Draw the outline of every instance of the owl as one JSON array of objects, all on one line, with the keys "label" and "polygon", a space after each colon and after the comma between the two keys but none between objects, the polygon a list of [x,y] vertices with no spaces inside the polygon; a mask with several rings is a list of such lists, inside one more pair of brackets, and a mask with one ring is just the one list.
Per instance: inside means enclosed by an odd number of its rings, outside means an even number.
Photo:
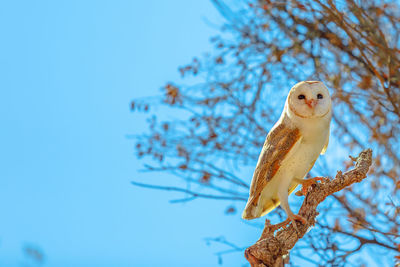
[{"label": "owl", "polygon": [[288,195],[292,193],[298,184],[303,184],[303,187],[310,184],[310,179],[303,179],[313,166],[320,154],[324,154],[328,146],[330,129],[331,113],[331,100],[328,89],[321,81],[302,81],[292,87],[287,97],[283,111],[279,119],[268,134],[259,157],[252,179],[248,201],[242,215],[242,219],[253,219],[265,215],[280,205],[287,214],[287,223],[292,222],[296,229],[295,220],[305,223],[305,219],[291,211],[288,202]]}]

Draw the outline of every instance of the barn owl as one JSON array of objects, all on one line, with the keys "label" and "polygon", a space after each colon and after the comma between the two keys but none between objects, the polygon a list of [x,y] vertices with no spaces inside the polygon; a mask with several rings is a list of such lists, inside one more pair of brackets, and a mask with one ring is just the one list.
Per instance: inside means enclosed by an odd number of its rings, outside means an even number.
[{"label": "barn owl", "polygon": [[301,216],[294,214],[291,210],[288,203],[288,195],[293,192],[299,183],[305,187],[314,182],[310,179],[304,179],[314,164],[320,154],[324,154],[328,146],[331,116],[331,100],[328,89],[321,81],[303,81],[292,87],[287,97],[282,114],[267,136],[258,160],[251,183],[249,199],[242,215],[242,219],[253,219],[267,214],[280,204],[287,215],[287,223],[291,222],[297,230],[295,220],[305,223],[305,219]]}]

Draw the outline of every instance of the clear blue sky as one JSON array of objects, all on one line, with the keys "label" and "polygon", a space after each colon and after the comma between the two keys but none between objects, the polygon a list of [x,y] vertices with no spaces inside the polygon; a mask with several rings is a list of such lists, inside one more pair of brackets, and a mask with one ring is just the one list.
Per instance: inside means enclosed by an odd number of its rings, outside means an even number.
[{"label": "clear blue sky", "polygon": [[[129,102],[136,97],[159,94],[159,88],[168,81],[178,79],[177,67],[190,61],[192,57],[210,50],[209,38],[218,31],[204,21],[222,22],[210,1],[99,1],[29,1],[1,1],[0,6],[0,74],[0,213],[0,266],[18,266],[26,261],[21,248],[27,244],[35,245],[45,252],[45,266],[216,266],[218,260],[213,254],[225,247],[206,245],[204,238],[223,235],[239,245],[248,244],[257,239],[260,230],[243,225],[239,215],[227,216],[223,214],[228,203],[209,201],[199,201],[183,204],[169,204],[168,200],[178,197],[172,193],[147,190],[130,186],[131,179],[142,179],[149,175],[136,172],[142,164],[134,157],[133,141],[126,138],[127,134],[140,133],[145,129],[144,117],[129,111]],[[245,262],[241,253],[224,256],[225,266],[239,266]]]}]

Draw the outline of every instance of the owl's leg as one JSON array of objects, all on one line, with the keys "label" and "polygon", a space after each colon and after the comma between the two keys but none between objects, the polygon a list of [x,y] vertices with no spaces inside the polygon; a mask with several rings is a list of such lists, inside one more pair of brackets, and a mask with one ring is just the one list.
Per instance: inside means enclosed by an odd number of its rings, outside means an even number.
[{"label": "owl's leg", "polygon": [[296,220],[300,221],[304,224],[306,223],[306,219],[303,217],[299,215],[294,214],[291,210],[288,203],[288,192],[287,188],[286,188],[282,187],[284,188],[279,188],[278,192],[278,196],[281,203],[280,205],[284,210],[288,217],[282,224],[285,225],[291,222],[292,222],[293,226],[297,232]]},{"label": "owl's leg", "polygon": [[306,195],[310,186],[317,183],[317,181],[325,182],[328,179],[324,177],[313,177],[315,178],[303,179],[299,179],[295,178],[295,181],[303,185],[301,191],[304,196]]}]

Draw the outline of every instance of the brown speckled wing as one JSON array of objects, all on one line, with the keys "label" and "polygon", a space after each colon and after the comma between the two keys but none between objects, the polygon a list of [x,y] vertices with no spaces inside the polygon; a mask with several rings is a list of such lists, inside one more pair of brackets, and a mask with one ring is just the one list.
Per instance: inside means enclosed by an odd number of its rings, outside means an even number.
[{"label": "brown speckled wing", "polygon": [[274,176],[277,172],[281,164],[285,157],[301,137],[300,131],[296,128],[290,128],[282,122],[267,135],[267,136],[256,167],[251,184],[249,201],[246,206],[256,206],[261,193],[267,184]]}]

